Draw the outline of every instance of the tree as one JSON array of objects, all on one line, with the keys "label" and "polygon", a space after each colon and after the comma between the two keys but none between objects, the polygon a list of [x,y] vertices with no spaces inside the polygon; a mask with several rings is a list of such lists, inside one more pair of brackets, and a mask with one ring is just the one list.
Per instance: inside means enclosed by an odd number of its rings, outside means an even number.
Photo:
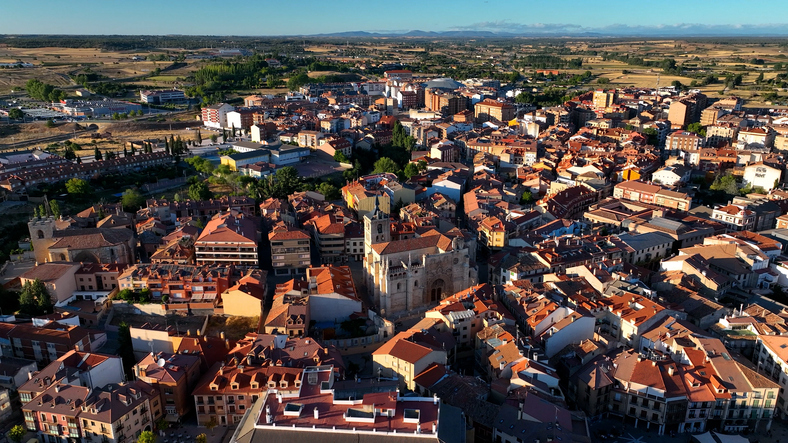
[{"label": "tree", "polygon": [[396,162],[391,159],[387,157],[383,157],[374,162],[374,168],[372,172],[373,174],[376,173],[390,172],[391,173],[398,174],[400,169]]},{"label": "tree", "polygon": [[124,143],[123,152],[123,156],[124,158],[129,156],[129,154],[127,149]]},{"label": "tree", "polygon": [[190,199],[197,201],[206,200],[212,198],[212,194],[205,182],[197,182],[199,183],[192,184],[189,188],[188,194]]},{"label": "tree", "polygon": [[56,125],[54,121],[50,118],[49,120],[48,118],[45,124],[47,128],[52,128],[56,127]]},{"label": "tree", "polygon": [[403,171],[403,175],[407,178],[409,179],[414,176],[419,174],[419,168],[417,164],[413,163],[408,163],[405,167]]},{"label": "tree", "polygon": [[59,218],[61,214],[61,210],[57,201],[53,200],[49,202],[50,211],[55,218]]},{"label": "tree", "polygon": [[131,189],[126,189],[121,198],[121,201],[123,209],[128,212],[135,213],[145,202],[144,197],[140,194],[138,190],[130,188]]},{"label": "tree", "polygon": [[296,169],[290,166],[286,166],[277,170],[273,177],[272,196],[276,198],[285,199],[292,194],[301,190],[303,183],[303,179],[298,173]]},{"label": "tree", "polygon": [[597,80],[597,84],[608,84],[610,83],[610,79],[605,77],[599,77]]},{"label": "tree", "polygon": [[533,197],[531,192],[529,191],[524,191],[521,197],[520,202],[522,205],[529,205],[534,202],[533,201]]},{"label": "tree", "polygon": [[332,158],[336,161],[342,163],[347,163],[350,161],[349,160],[345,154],[341,151],[337,151]]},{"label": "tree", "polygon": [[21,119],[24,117],[24,113],[18,108],[11,108],[8,112],[8,117],[13,120],[16,120]]},{"label": "tree", "polygon": [[211,142],[215,144],[218,139],[218,138],[217,134],[211,134],[210,137]]},{"label": "tree", "polygon": [[711,190],[717,191],[721,191],[725,193],[730,195],[734,195],[738,194],[739,189],[735,177],[731,174],[727,174],[723,176],[717,176],[714,181],[710,187]]},{"label": "tree", "polygon": [[201,433],[195,437],[195,443],[207,443],[207,436],[205,433]]},{"label": "tree", "polygon": [[116,158],[116,155],[114,151],[108,151],[105,155],[105,160],[112,160]]},{"label": "tree", "polygon": [[203,140],[202,137],[200,130],[198,129],[196,132],[196,140],[198,145],[201,145]]},{"label": "tree", "polygon": [[648,140],[648,143],[653,146],[656,146],[658,142],[658,132],[655,128],[651,127],[643,129],[643,134],[647,136]]},{"label": "tree", "polygon": [[143,431],[139,436],[137,439],[137,443],[155,443],[156,441],[156,437],[154,433],[150,431]]},{"label": "tree", "polygon": [[101,152],[98,147],[95,147],[94,150],[94,156],[95,160],[99,161],[103,160],[103,158]]},{"label": "tree", "polygon": [[77,178],[70,178],[66,183],[66,189],[69,194],[88,194],[90,191],[90,185],[86,180]]},{"label": "tree", "polygon": [[51,297],[44,283],[38,279],[32,281],[28,281],[22,286],[22,290],[19,297],[20,312],[27,315],[33,316],[52,313],[52,304]]},{"label": "tree", "polygon": [[156,427],[158,430],[165,431],[169,428],[169,423],[166,419],[162,417],[156,423]]},{"label": "tree", "polygon": [[205,426],[212,434],[213,436],[213,429],[218,426],[218,422],[216,420],[215,416],[211,416],[210,420],[205,424]]},{"label": "tree", "polygon": [[316,191],[324,196],[326,200],[332,201],[333,200],[337,200],[341,198],[340,192],[338,188],[332,184],[328,182],[322,182],[317,186]]},{"label": "tree", "polygon": [[287,88],[291,91],[296,91],[302,86],[312,81],[309,76],[305,73],[302,72],[289,78],[287,84]]},{"label": "tree", "polygon": [[[19,443],[23,440],[27,433],[27,430],[23,426],[19,425],[15,425],[7,432],[7,437],[15,443]],[[201,442],[204,443],[206,442]]]},{"label": "tree", "polygon": [[695,133],[702,137],[706,137],[706,130],[700,123],[696,122],[692,123],[687,126],[687,131]]}]

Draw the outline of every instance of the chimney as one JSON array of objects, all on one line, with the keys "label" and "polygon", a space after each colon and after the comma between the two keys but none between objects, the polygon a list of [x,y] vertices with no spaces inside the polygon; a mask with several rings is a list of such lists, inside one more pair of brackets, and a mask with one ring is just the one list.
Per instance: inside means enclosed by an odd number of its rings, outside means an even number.
[{"label": "chimney", "polygon": [[225,346],[228,351],[230,348],[230,344],[229,340],[225,339]]},{"label": "chimney", "polygon": [[522,400],[519,404],[518,411],[518,420],[522,420],[523,419],[523,415],[524,403]]},{"label": "chimney", "polygon": [[674,372],[674,368],[672,365],[668,367],[668,372],[669,376],[673,376]]},{"label": "chimney", "polygon": [[436,423],[434,422],[432,422],[432,434],[435,434],[436,432]]},{"label": "chimney", "polygon": [[200,334],[202,334],[200,329],[199,328],[196,330],[196,334],[198,337],[202,335]]},{"label": "chimney", "polygon": [[220,334],[220,338],[223,340],[225,340],[225,335],[224,331],[221,331]]},{"label": "chimney", "polygon": [[319,411],[317,407],[315,407],[313,411],[313,415],[314,419],[319,419]]},{"label": "chimney", "polygon": [[436,405],[438,404],[439,400],[439,398],[437,394],[433,394],[433,404]]},{"label": "chimney", "polygon": [[186,334],[187,336],[191,336],[192,334],[190,329],[187,329],[187,333]]}]

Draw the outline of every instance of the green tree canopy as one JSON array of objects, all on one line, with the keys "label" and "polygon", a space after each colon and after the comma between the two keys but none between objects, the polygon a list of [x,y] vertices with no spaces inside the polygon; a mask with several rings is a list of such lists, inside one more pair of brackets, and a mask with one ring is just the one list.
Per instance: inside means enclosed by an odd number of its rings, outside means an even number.
[{"label": "green tree canopy", "polygon": [[150,431],[143,431],[139,436],[137,439],[137,443],[156,443],[156,437],[154,433]]},{"label": "green tree canopy", "polygon": [[405,167],[403,171],[403,175],[407,178],[409,179],[414,176],[419,174],[419,168],[417,164],[413,163],[408,163]]},{"label": "green tree canopy", "polygon": [[721,191],[727,194],[731,195],[735,195],[739,193],[738,185],[734,176],[730,174],[723,175],[725,176],[718,175],[710,187],[711,190],[717,191]]},{"label": "green tree canopy", "polygon": [[342,163],[347,163],[350,161],[345,154],[341,151],[337,151],[332,158],[336,161]]},{"label": "green tree canopy", "polygon": [[391,172],[389,173],[399,174],[400,169],[396,162],[391,159],[387,157],[383,157],[374,162],[374,168],[372,172],[373,174],[376,173]]},{"label": "green tree canopy", "polygon": [[50,295],[44,283],[38,279],[26,282],[22,287],[22,291],[19,296],[20,308],[20,312],[27,315],[33,316],[45,314],[49,314],[53,312],[53,307]]},{"label": "green tree canopy", "polygon": [[126,189],[121,198],[121,203],[124,210],[125,211],[134,213],[141,207],[145,204],[145,200],[138,190],[132,188]]},{"label": "green tree canopy", "polygon": [[701,137],[705,137],[706,135],[706,129],[698,122],[694,122],[696,123],[690,123],[687,127],[687,131],[695,133],[701,136]]},{"label": "green tree canopy", "polygon": [[22,119],[24,115],[24,113],[18,108],[12,108],[8,111],[8,115],[10,119],[15,119],[13,120]]},{"label": "green tree canopy", "polygon": [[322,182],[316,187],[316,191],[323,195],[325,199],[330,201],[337,200],[341,198],[340,190],[332,184],[328,182]]},{"label": "green tree canopy", "polygon": [[94,150],[94,156],[95,160],[99,161],[103,160],[102,154],[98,147],[95,147]]},{"label": "green tree canopy", "polygon": [[213,195],[205,182],[198,182],[190,185],[188,193],[190,199],[198,201],[205,200],[209,200]]},{"label": "green tree canopy", "polygon": [[66,183],[66,189],[69,194],[82,194],[82,195],[90,193],[90,185],[86,180],[77,178],[71,178]]},{"label": "green tree canopy", "polygon": [[7,436],[9,439],[16,443],[20,443],[23,440],[27,433],[27,430],[21,425],[15,425],[8,431]]},{"label": "green tree canopy", "polygon": [[59,203],[55,200],[51,200],[49,203],[50,210],[52,214],[55,218],[59,218],[61,215],[61,210],[59,206]]}]

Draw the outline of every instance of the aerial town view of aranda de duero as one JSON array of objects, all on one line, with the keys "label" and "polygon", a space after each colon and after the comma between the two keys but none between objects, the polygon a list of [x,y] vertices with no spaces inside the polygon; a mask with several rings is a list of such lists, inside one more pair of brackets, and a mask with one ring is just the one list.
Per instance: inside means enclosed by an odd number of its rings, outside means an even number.
[{"label": "aerial town view of aranda de duero", "polygon": [[229,11],[205,1],[126,5],[42,0],[40,6],[8,5],[0,20],[0,360],[0,443],[427,443],[685,443],[788,443],[788,24],[788,4],[748,5],[727,0],[649,6],[651,13],[606,1],[598,7],[572,0],[545,3],[441,1],[418,5],[241,2]]}]

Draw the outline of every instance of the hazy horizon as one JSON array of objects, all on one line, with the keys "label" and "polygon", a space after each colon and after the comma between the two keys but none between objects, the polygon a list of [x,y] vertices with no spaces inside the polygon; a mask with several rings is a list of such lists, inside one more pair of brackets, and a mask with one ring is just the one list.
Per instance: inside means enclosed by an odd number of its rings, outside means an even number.
[{"label": "hazy horizon", "polygon": [[788,17],[788,2],[769,5],[768,9],[746,7],[746,3],[732,0],[691,0],[687,1],[667,0],[654,7],[645,2],[635,9],[630,1],[610,0],[593,7],[579,0],[557,0],[553,2],[528,4],[514,0],[436,0],[429,2],[402,0],[395,5],[383,3],[360,4],[349,0],[336,0],[329,5],[315,0],[281,3],[241,0],[234,3],[231,9],[207,0],[167,1],[140,0],[134,4],[89,0],[74,0],[66,4],[56,0],[38,0],[34,7],[18,2],[8,2],[0,19],[0,31],[5,35],[119,35],[164,36],[168,35],[270,37],[304,36],[352,32],[366,32],[391,35],[417,30],[427,32],[493,32],[499,35],[554,36],[574,36],[590,34],[615,37],[662,36],[788,36],[788,24],[771,22],[774,17]]}]

